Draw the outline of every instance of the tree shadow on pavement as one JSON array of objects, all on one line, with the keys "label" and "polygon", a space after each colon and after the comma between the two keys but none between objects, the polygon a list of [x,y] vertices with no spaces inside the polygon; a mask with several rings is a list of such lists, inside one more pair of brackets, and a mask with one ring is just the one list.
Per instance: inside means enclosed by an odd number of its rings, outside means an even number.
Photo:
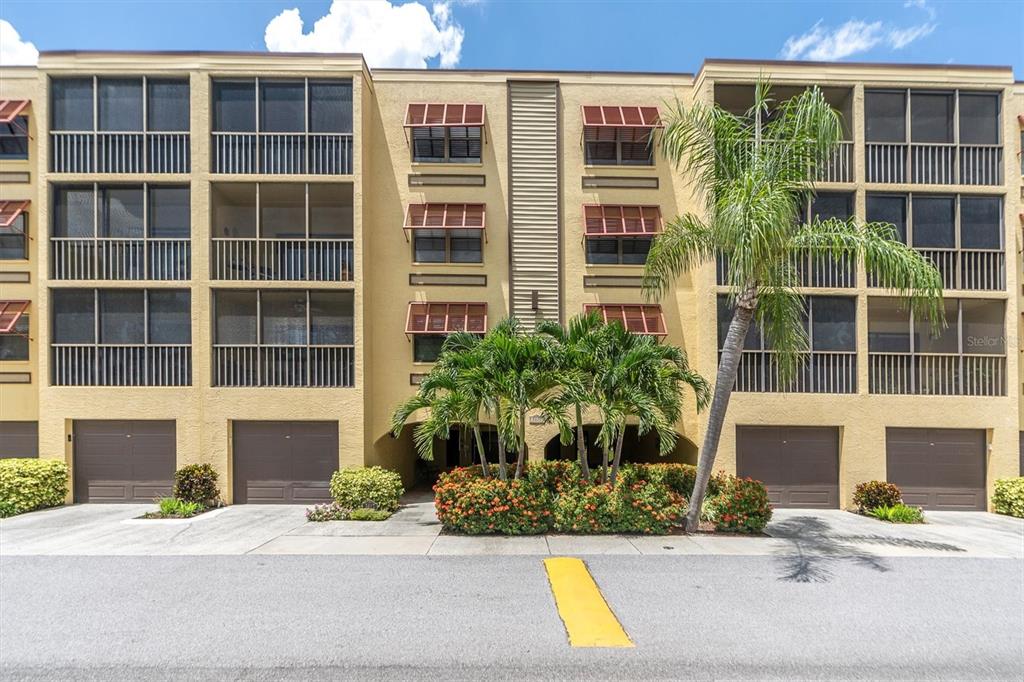
[{"label": "tree shadow on pavement", "polygon": [[779,556],[780,570],[779,580],[802,583],[829,583],[834,576],[833,566],[840,561],[849,561],[879,572],[886,572],[891,569],[885,559],[863,548],[860,544],[868,544],[940,551],[961,552],[966,550],[954,545],[924,540],[880,535],[840,535],[826,522],[820,518],[812,516],[791,518],[772,527],[772,537],[792,541],[794,551],[786,550],[786,554]]}]

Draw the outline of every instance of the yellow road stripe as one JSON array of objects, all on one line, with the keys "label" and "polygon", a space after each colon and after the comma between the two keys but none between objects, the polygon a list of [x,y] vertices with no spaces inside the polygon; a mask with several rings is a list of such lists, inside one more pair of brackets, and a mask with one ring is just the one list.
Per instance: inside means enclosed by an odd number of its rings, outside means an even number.
[{"label": "yellow road stripe", "polygon": [[577,558],[558,557],[545,559],[544,562],[552,592],[561,618],[568,634],[570,645],[576,647],[633,647],[634,645],[609,607],[583,561]]}]

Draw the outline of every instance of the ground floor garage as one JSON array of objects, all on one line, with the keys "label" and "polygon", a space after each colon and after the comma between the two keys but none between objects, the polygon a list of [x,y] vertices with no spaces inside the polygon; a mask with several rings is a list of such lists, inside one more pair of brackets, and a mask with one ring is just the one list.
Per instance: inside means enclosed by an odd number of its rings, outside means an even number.
[{"label": "ground floor garage", "polygon": [[932,510],[986,510],[986,432],[980,429],[888,428],[886,432],[886,450],[887,480],[902,488],[904,503]]},{"label": "ground floor garage", "polygon": [[149,502],[171,494],[176,461],[175,423],[171,421],[141,420],[76,420],[73,425],[73,484],[75,501],[112,503]]},{"label": "ground floor garage", "polygon": [[234,503],[283,504],[311,504],[330,501],[329,483],[331,476],[339,467],[338,423],[334,421],[236,421],[232,423],[233,495]]},{"label": "ground floor garage", "polygon": [[766,486],[771,504],[777,507],[839,508],[839,429],[834,427],[778,426],[737,426],[736,441],[736,461],[737,475],[762,481]]}]

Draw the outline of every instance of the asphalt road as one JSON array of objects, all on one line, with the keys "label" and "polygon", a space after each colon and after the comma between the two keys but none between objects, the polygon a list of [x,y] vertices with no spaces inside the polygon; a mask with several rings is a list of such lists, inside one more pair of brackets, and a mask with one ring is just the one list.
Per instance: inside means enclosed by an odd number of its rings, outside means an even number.
[{"label": "asphalt road", "polygon": [[269,679],[713,679],[1020,679],[1024,668],[1024,562],[1012,559],[925,558],[855,559],[703,556],[596,556],[585,559],[605,598],[636,645],[633,649],[574,649],[569,646],[548,585],[541,557],[454,557],[234,556],[226,557],[5,557],[0,560],[0,679],[40,679]]}]

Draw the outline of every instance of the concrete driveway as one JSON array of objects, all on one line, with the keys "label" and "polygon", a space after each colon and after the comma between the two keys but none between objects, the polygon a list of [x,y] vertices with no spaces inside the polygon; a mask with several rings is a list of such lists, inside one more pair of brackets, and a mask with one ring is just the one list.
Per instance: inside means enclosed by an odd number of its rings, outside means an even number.
[{"label": "concrete driveway", "polygon": [[40,511],[0,521],[0,555],[141,555],[338,554],[361,555],[598,555],[602,554],[711,555],[851,557],[867,561],[882,557],[916,556],[1024,558],[1024,520],[976,512],[928,512],[928,524],[916,526],[893,525],[839,510],[778,510],[764,537],[696,536],[592,536],[470,537],[441,534],[429,493],[407,494],[402,509],[385,522],[306,522],[303,505],[235,505],[187,520],[141,520],[136,518],[155,507],[151,505],[76,505]]}]

